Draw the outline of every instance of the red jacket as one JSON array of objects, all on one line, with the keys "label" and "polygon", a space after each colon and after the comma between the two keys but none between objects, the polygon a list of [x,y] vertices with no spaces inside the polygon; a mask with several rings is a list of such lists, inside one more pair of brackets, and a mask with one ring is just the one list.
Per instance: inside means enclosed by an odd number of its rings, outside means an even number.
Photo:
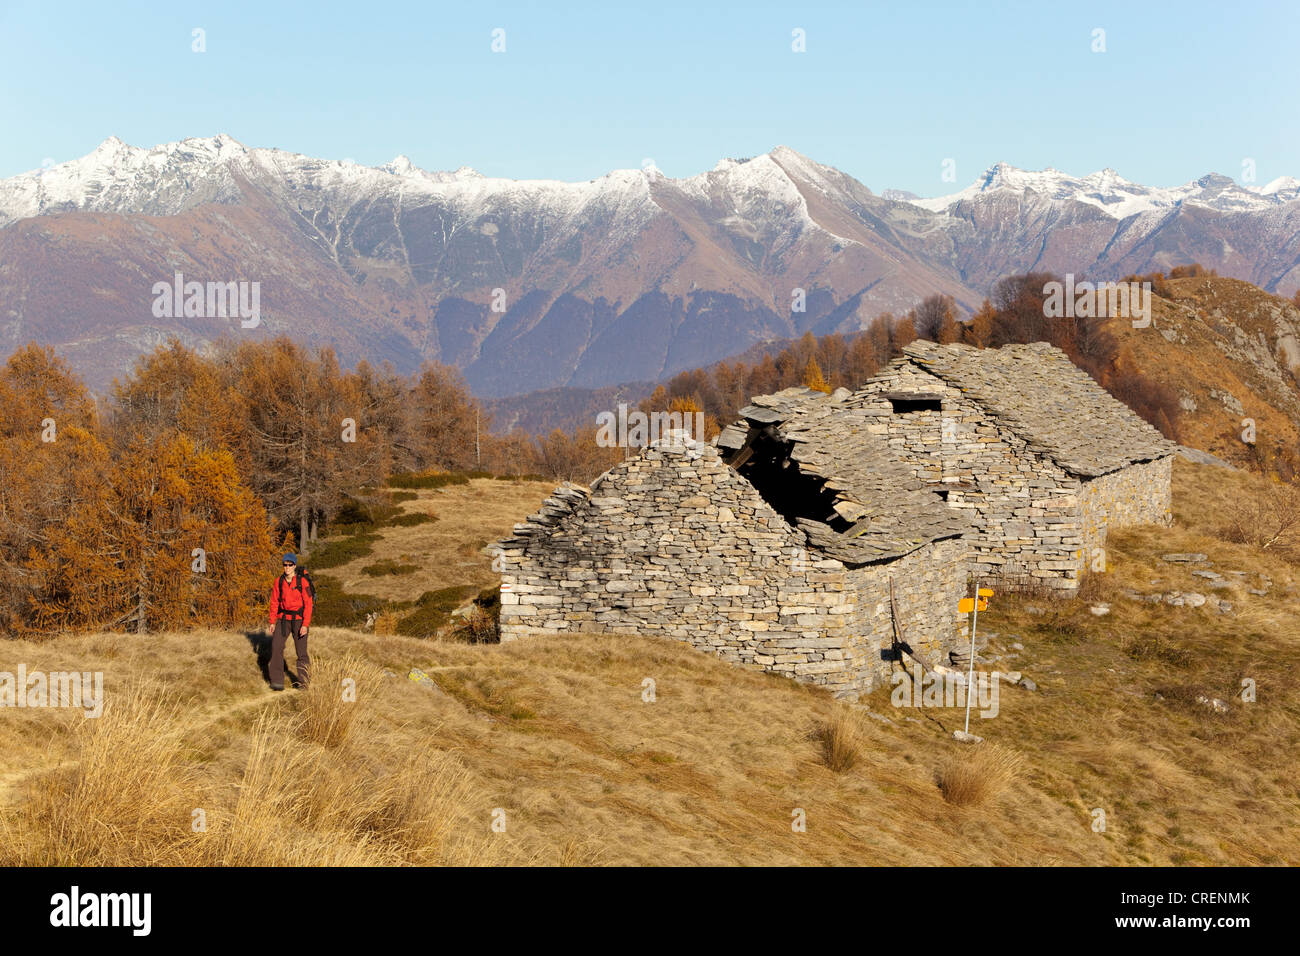
[{"label": "red jacket", "polygon": [[[307,586],[301,574],[295,574],[294,582],[290,585],[282,574],[272,586],[270,597],[270,625],[274,626],[279,618],[284,617],[294,618],[301,616],[303,629],[310,626],[313,608],[313,602]],[[283,601],[280,600],[283,591]]]}]

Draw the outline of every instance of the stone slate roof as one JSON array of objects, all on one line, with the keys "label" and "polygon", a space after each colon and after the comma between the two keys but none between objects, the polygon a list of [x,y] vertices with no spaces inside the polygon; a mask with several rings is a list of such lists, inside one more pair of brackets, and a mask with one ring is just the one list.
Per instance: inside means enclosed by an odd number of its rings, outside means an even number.
[{"label": "stone slate roof", "polygon": [[899,558],[935,540],[958,536],[970,528],[966,518],[924,487],[878,436],[866,432],[869,417],[845,404],[850,394],[844,389],[830,395],[800,386],[752,399],[752,404],[741,410],[743,420],[725,430],[718,440],[719,447],[732,451],[742,448],[751,429],[773,428],[775,436],[794,445],[789,455],[803,474],[818,477],[835,496],[834,510],[852,526],[846,531],[837,531],[826,523],[799,517],[798,525],[814,548],[851,566]]},{"label": "stone slate roof", "polygon": [[989,415],[1074,476],[1090,478],[1116,471],[1133,463],[1158,459],[1173,454],[1178,448],[1075,365],[1062,350],[1041,342],[985,350],[961,344],[941,345],[919,339],[902,350],[908,360],[960,390],[986,410]]}]

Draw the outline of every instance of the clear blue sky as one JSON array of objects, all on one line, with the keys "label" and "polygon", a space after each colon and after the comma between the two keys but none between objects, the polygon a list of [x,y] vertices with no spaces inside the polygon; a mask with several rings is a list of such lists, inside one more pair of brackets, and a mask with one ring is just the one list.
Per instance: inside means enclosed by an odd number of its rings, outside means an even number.
[{"label": "clear blue sky", "polygon": [[[719,158],[755,155],[782,143],[852,174],[873,189],[904,188],[928,196],[956,191],[997,160],[1035,169],[1051,165],[1078,176],[1109,165],[1131,180],[1167,187],[1213,171],[1241,180],[1243,158],[1255,159],[1258,185],[1284,174],[1300,176],[1300,3],[1057,3],[790,2],[680,3],[257,3],[0,2],[0,178],[85,154],[110,134],[141,146],[225,132],[245,143],[376,165],[404,153],[425,169],[476,168],[487,175],[585,180],[650,159],[670,177],[711,169]],[[192,53],[191,30],[206,30],[206,53]],[[505,29],[506,52],[491,53],[492,29]],[[806,53],[791,52],[793,29],[806,30]],[[945,158],[955,159],[956,184],[940,180]],[[1105,29],[1105,53],[1092,53],[1094,28]]]}]

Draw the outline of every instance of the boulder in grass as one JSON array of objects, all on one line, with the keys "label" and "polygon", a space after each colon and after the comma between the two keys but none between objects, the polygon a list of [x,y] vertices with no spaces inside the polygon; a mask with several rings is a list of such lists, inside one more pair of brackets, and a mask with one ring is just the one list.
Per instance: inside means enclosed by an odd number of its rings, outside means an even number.
[{"label": "boulder in grass", "polygon": [[413,668],[408,674],[408,679],[416,683],[429,689],[438,696],[443,697],[447,696],[443,690],[438,686],[436,682],[423,671],[417,668]]}]

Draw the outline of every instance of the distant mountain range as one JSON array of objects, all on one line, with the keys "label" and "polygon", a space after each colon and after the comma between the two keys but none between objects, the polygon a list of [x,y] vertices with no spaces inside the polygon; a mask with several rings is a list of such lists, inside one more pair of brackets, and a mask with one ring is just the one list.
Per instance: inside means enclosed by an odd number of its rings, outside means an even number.
[{"label": "distant mountain range", "polygon": [[[1289,177],[1251,188],[1213,174],[1176,188],[1131,184],[1109,169],[1078,179],[1053,170],[1032,173],[999,163],[960,193],[929,200],[891,189],[879,196],[853,178],[785,147],[742,161],[723,159],[710,172],[674,180],[651,169],[615,171],[587,183],[490,179],[470,169],[428,173],[403,157],[376,168],[242,145],[226,135],[143,149],[110,138],[84,158],[0,181],[0,350],[6,354],[30,339],[53,345],[98,389],[129,368],[134,358],[172,334],[197,347],[223,335],[287,335],[306,343],[334,345],[344,362],[388,360],[405,372],[429,358],[461,366],[476,393],[486,397],[657,380],[770,341],[813,332],[857,331],[883,310],[902,311],[938,291],[972,310],[1003,275],[1037,269],[1110,279],[1194,261],[1286,296],[1300,286],[1300,183]],[[171,283],[177,272],[187,281],[259,283],[261,316],[255,329],[213,314],[157,316],[155,283]]]}]

